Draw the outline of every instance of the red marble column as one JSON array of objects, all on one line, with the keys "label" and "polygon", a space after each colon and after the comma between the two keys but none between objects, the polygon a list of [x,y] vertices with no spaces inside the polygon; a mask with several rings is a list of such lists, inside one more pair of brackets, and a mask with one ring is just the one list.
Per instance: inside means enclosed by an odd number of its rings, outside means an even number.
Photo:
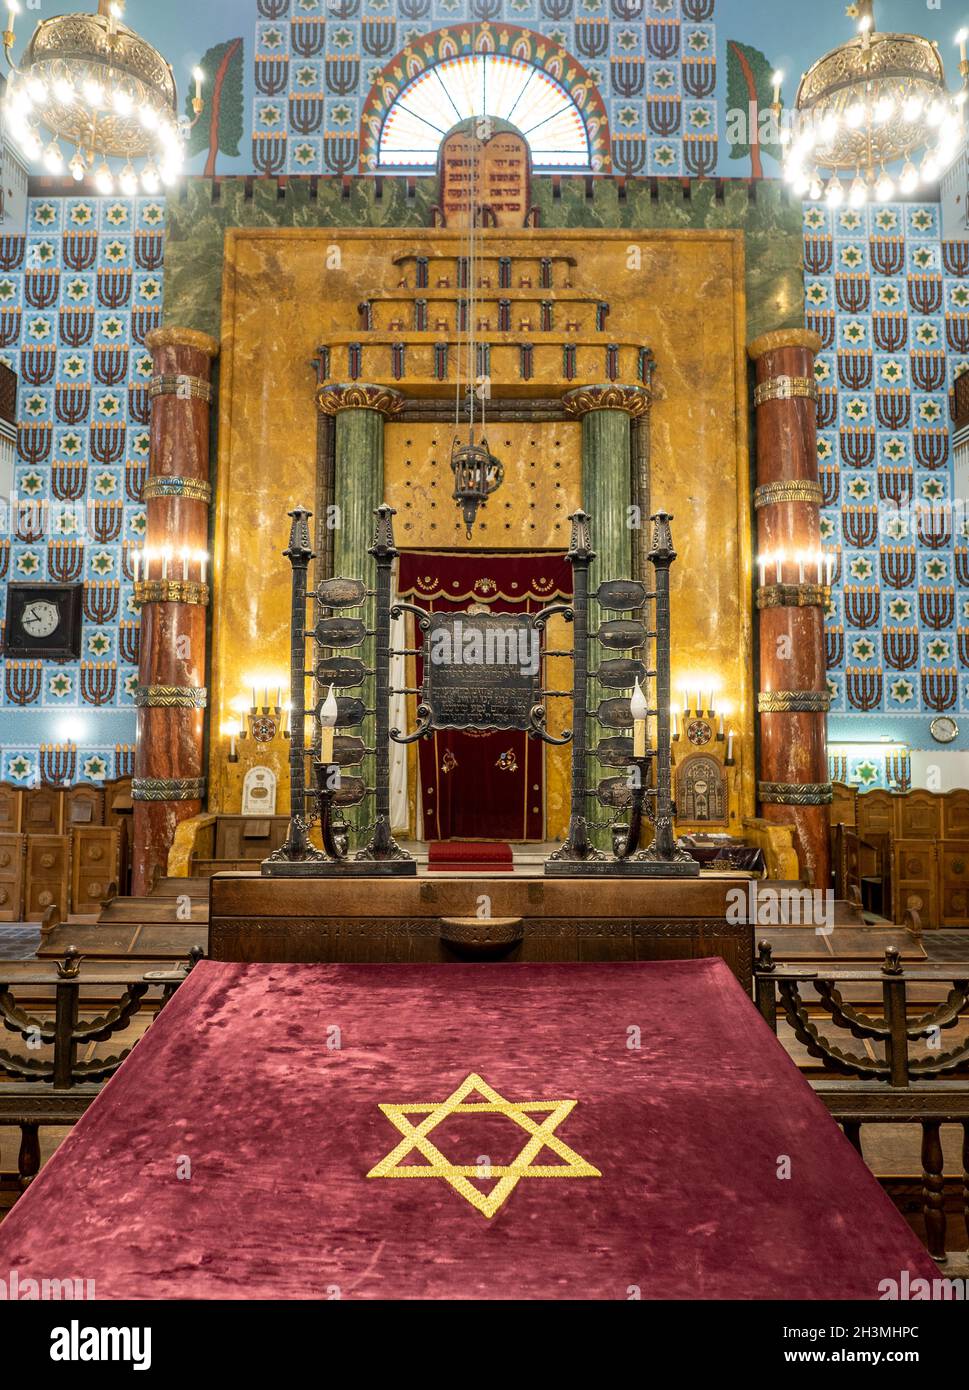
[{"label": "red marble column", "polygon": [[209,450],[212,363],[219,345],[205,334],[188,329],[164,328],[150,332],[146,341],[153,355],[150,473],[145,488],[148,536],[135,590],[142,614],[138,700],[138,734],[133,785],[134,823],[133,894],[149,893],[157,877],[164,874],[178,822],[199,813],[204,799],[203,740],[205,710],[206,608],[209,600],[208,543],[210,501]]},{"label": "red marble column", "polygon": [[828,696],[824,635],[825,573],[819,577],[821,491],[817,459],[815,357],[822,344],[816,333],[803,330],[782,330],[759,337],[748,346],[756,368],[757,487],[755,491],[758,561],[770,558],[766,569],[758,563],[758,597],[760,650],[760,778],[757,791],[764,819],[793,825],[803,875],[815,888],[826,889],[830,882],[829,806],[831,798],[826,739]]}]

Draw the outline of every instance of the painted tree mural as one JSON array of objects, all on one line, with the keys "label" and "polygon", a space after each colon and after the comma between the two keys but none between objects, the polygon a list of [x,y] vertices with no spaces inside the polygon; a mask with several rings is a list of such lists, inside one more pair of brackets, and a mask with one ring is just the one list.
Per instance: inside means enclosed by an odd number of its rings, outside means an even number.
[{"label": "painted tree mural", "polygon": [[751,176],[758,179],[764,176],[762,154],[767,153],[780,162],[782,151],[777,139],[778,134],[771,110],[773,95],[773,68],[763,53],[752,46],[729,40],[727,47],[728,60],[727,105],[727,139],[731,159],[739,159],[749,155],[751,160]]},{"label": "painted tree mural", "polygon": [[[243,123],[243,38],[236,38],[210,48],[203,57],[200,65],[205,73],[205,107],[189,138],[188,153],[190,157],[207,150],[204,175],[215,176],[218,153],[238,157],[244,132]],[[186,110],[189,120],[195,119],[192,108],[193,86],[186,98]]]}]

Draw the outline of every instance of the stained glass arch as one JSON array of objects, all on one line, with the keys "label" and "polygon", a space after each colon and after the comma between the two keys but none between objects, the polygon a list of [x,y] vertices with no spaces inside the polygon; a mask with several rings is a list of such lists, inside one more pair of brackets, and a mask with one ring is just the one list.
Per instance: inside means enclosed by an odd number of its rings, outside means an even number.
[{"label": "stained glass arch", "polygon": [[487,52],[453,56],[423,70],[404,88],[389,109],[381,127],[377,161],[379,169],[416,170],[435,167],[441,142],[453,127],[473,116],[487,116],[510,124],[527,139],[535,170],[589,169],[591,165],[589,134],[582,114],[569,92],[545,71],[515,56]]}]

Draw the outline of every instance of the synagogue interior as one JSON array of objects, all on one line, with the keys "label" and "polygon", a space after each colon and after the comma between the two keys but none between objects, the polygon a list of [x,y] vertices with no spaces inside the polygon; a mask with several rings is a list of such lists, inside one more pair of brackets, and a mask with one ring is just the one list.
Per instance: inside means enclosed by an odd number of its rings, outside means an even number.
[{"label": "synagogue interior", "polygon": [[[814,1304],[965,1299],[969,1257],[969,155],[969,7],[886,0],[789,5],[750,0],[134,0],[49,7],[0,0],[4,53],[0,156],[0,1297],[24,1303],[71,1298],[87,1323],[118,1302],[461,1299]],[[83,1326],[63,1357],[85,1358]],[[844,1328],[844,1359],[864,1358]]]}]

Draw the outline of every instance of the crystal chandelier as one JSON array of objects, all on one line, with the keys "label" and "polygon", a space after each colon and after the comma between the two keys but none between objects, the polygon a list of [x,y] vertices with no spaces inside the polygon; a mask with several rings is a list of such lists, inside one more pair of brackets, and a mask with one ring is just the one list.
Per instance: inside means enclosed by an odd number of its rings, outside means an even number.
[{"label": "crystal chandelier", "polygon": [[[10,72],[4,109],[8,130],[28,160],[41,160],[48,171],[57,175],[67,167],[77,183],[91,176],[99,193],[153,193],[176,180],[184,163],[184,137],[189,124],[179,120],[176,85],[172,68],[156,49],[122,22],[124,7],[120,0],[99,0],[97,13],[71,13],[40,21],[27,44],[18,67],[11,59],[19,0],[7,0],[8,22],[2,39]],[[200,70],[196,70],[193,109],[197,121],[203,109]]]},{"label": "crystal chandelier", "polygon": [[[477,338],[478,326],[477,320],[480,254],[480,224],[483,212],[478,203],[478,181],[482,150],[478,144],[471,155],[468,218],[464,257],[469,295],[464,307],[466,317],[465,332],[460,336],[456,375],[455,428],[450,464],[454,477],[453,498],[461,509],[468,539],[472,539],[473,527],[478,511],[503,481],[504,471],[501,462],[490,452],[485,432],[487,402],[490,397],[490,382]],[[486,141],[492,132],[492,124],[486,116],[469,120],[469,132],[473,140]],[[467,439],[460,438],[462,356],[465,362],[467,411]],[[476,422],[480,424],[481,438],[476,439]]]},{"label": "crystal chandelier", "polygon": [[[826,200],[830,206],[862,205],[872,198],[885,203],[899,192],[910,194],[921,184],[933,184],[950,164],[964,138],[965,89],[952,96],[947,89],[942,59],[936,44],[914,34],[883,33],[876,30],[872,0],[860,0],[847,11],[858,21],[858,35],[819,59],[802,77],[796,96],[793,125],[780,133],[785,146],[784,175],[799,196]],[[962,75],[967,75],[965,31],[956,38],[962,49]],[[781,115],[778,85],[775,78],[775,113]]]}]

